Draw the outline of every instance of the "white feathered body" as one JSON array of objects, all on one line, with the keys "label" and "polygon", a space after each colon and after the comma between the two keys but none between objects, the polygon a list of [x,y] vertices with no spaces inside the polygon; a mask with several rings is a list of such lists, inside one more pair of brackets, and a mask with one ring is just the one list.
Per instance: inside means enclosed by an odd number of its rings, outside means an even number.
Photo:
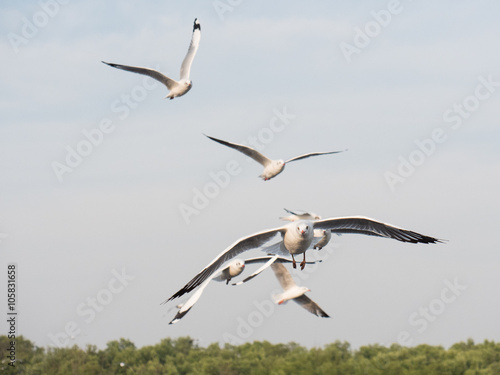
[{"label": "white feathered body", "polygon": [[305,252],[310,246],[312,242],[314,235],[313,227],[313,223],[309,221],[297,221],[289,224],[286,232],[283,239],[283,244],[287,251],[291,254],[301,254]]},{"label": "white feathered body", "polygon": [[245,265],[245,264],[244,260],[236,259],[238,260],[233,260],[229,265],[229,266],[225,268],[221,271],[219,275],[216,275],[213,279],[213,280],[218,281],[227,281],[239,275],[243,272]]},{"label": "white feathered body", "polygon": [[282,160],[273,160],[267,165],[266,165],[264,170],[260,177],[265,180],[268,180],[276,176],[281,173],[284,169],[286,163]]},{"label": "white feathered body", "polygon": [[177,83],[173,86],[172,86],[169,93],[165,98],[171,99],[185,95],[192,88],[192,84],[190,80],[181,79],[183,80],[176,82]]},{"label": "white feathered body", "polygon": [[291,300],[299,297],[310,290],[306,287],[303,287],[295,285],[282,293],[273,295],[272,297],[275,303],[279,304],[283,304],[290,300]]}]

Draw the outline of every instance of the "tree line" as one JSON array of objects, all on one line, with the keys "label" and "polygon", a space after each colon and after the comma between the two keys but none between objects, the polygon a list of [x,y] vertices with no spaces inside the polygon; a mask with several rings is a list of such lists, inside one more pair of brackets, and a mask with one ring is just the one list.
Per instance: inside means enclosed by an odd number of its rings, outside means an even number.
[{"label": "tree line", "polygon": [[183,337],[175,339],[167,338],[155,345],[138,348],[130,340],[122,339],[109,342],[105,349],[99,349],[94,345],[89,345],[84,349],[77,346],[61,348],[41,348],[21,336],[16,338],[15,347],[15,367],[9,365],[10,339],[6,336],[0,336],[0,348],[2,355],[0,362],[0,373],[53,375],[150,374],[215,374],[220,375],[253,374],[263,374],[282,375],[292,374],[405,375],[500,375],[500,344],[487,340],[482,343],[477,344],[472,340],[455,344],[447,349],[440,346],[421,345],[413,347],[405,347],[395,344],[387,347],[375,344],[352,349],[349,343],[337,341],[320,348],[307,349],[295,343],[281,344],[273,344],[266,341],[241,344],[237,346],[226,344],[221,348],[217,342],[206,347],[199,347],[191,337]]}]

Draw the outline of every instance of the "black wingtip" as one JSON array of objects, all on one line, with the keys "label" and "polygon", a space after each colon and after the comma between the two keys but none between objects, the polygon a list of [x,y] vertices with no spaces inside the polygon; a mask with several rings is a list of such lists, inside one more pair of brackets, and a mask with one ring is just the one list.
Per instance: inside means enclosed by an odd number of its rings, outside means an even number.
[{"label": "black wingtip", "polygon": [[193,32],[197,29],[201,31],[201,26],[197,18],[195,18],[193,28]]},{"label": "black wingtip", "polygon": [[214,141],[219,142],[219,140],[215,138],[210,136],[203,133],[203,135],[204,135],[208,138]]},{"label": "black wingtip", "polygon": [[187,310],[182,312],[178,311],[176,315],[169,323],[169,325],[175,324],[175,323],[183,318],[191,309],[191,307]]},{"label": "black wingtip", "polygon": [[425,236],[423,238],[418,241],[416,241],[416,243],[420,242],[421,243],[428,244],[445,243],[447,240],[438,239],[433,237]]}]

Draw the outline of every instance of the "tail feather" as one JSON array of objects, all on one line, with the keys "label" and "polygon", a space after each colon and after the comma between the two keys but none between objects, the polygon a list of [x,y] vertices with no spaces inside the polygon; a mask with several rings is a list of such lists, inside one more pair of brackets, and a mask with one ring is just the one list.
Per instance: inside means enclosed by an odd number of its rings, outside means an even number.
[{"label": "tail feather", "polygon": [[273,302],[280,305],[284,303],[286,301],[283,299],[283,295],[282,293],[280,294],[273,294],[272,296]]}]

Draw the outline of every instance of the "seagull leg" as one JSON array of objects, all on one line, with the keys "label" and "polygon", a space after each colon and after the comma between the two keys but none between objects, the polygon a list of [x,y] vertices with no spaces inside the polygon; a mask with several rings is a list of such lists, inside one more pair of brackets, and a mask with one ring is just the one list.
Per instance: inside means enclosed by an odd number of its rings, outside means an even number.
[{"label": "seagull leg", "polygon": [[230,278],[226,280],[226,285],[228,285],[228,284],[231,280],[231,278]]},{"label": "seagull leg", "polygon": [[294,258],[293,254],[291,254],[293,262],[292,265],[295,270],[296,268],[296,262]]},{"label": "seagull leg", "polygon": [[302,271],[305,267],[306,263],[305,255],[305,251],[303,254],[303,260],[300,264],[300,267]]}]

